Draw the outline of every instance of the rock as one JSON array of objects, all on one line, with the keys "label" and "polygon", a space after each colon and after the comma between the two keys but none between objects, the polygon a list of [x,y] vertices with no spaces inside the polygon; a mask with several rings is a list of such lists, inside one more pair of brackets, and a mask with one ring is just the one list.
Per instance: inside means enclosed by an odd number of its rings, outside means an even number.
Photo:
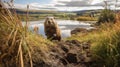
[{"label": "rock", "polygon": [[70,53],[69,52],[65,58],[69,63],[77,63],[77,54]]},{"label": "rock", "polygon": [[86,33],[88,30],[84,28],[76,28],[70,32],[72,33],[70,34],[76,34],[81,32],[82,33]]}]

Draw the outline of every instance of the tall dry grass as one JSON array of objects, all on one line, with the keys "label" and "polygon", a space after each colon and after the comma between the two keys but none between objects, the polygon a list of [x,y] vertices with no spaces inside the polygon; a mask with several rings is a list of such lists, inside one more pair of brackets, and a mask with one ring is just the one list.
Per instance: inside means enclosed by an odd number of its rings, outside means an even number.
[{"label": "tall dry grass", "polygon": [[[0,67],[33,67],[33,62],[36,62],[38,60],[46,61],[47,60],[46,57],[47,55],[46,54],[49,50],[49,45],[53,45],[54,44],[49,41],[45,39],[41,36],[36,34],[31,33],[28,29],[28,19],[27,19],[26,20],[26,24],[27,25],[23,26],[21,20],[18,19],[20,19],[17,15],[17,14],[14,9],[14,7],[12,11],[11,11],[7,8],[5,8],[4,3],[0,2]],[[28,13],[26,17],[26,18],[28,18]],[[34,55],[35,54],[37,55]]]}]

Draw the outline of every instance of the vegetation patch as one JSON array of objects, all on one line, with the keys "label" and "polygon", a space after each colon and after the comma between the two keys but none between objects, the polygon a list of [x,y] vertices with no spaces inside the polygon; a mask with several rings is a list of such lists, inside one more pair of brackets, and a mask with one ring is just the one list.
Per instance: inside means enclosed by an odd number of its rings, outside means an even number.
[{"label": "vegetation patch", "polygon": [[93,66],[91,63],[91,67],[97,67],[95,66],[100,67],[105,67],[103,66],[108,67],[119,67],[120,59],[119,61],[120,57],[120,47],[119,49],[120,45],[119,46],[120,42],[120,27],[119,27],[120,25],[119,20],[115,20],[117,21],[115,24],[111,23],[105,23],[100,25],[96,31],[93,31],[86,34],[87,33],[83,34],[85,33],[79,33],[76,35],[71,35],[73,36],[67,39],[69,40],[73,40],[71,39],[77,40],[81,42],[90,42],[91,44],[91,48],[93,55],[93,59],[95,62],[94,61]]}]

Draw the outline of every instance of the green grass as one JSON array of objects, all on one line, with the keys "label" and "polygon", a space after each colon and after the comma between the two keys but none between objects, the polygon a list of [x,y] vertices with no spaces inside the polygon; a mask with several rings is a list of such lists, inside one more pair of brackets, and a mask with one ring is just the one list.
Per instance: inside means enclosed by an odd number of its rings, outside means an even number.
[{"label": "green grass", "polygon": [[91,32],[87,34],[80,34],[74,35],[71,37],[67,39],[71,39],[69,40],[74,39],[81,41],[79,42],[88,42],[88,41],[90,42],[92,47],[91,48],[93,55],[93,60],[97,61],[95,62],[97,63],[93,63],[95,64],[90,67],[96,67],[94,66],[101,67],[119,67],[120,59],[119,61],[120,57],[120,47],[119,49],[120,45],[120,23],[115,23],[117,24],[108,24],[102,25],[100,29],[96,31]]}]

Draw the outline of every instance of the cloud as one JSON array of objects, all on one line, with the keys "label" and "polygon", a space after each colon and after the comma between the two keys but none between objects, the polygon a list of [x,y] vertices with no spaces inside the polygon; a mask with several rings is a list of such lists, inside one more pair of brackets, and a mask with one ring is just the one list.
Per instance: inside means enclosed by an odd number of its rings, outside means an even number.
[{"label": "cloud", "polygon": [[39,10],[56,10],[56,7],[55,9],[54,4],[45,4],[41,5],[38,3],[31,3],[30,5],[29,3],[30,9],[33,8],[34,9],[35,8]]},{"label": "cloud", "polygon": [[58,1],[64,4],[66,5],[55,4],[57,5],[54,6],[63,7],[63,6],[70,7],[74,7],[85,6],[83,5],[87,6],[91,5],[87,2],[89,1],[72,1],[68,2],[62,1]]},{"label": "cloud", "polygon": [[[34,10],[32,9],[39,10],[52,10],[67,11],[71,11],[86,10],[91,10],[100,9],[104,9],[105,4],[104,1],[106,0],[52,0],[50,3],[42,4],[36,2],[32,3],[29,4],[30,8],[30,9]],[[107,0],[107,4],[110,5],[111,9],[115,9],[115,3],[117,5],[117,9],[120,9],[120,4],[120,0],[118,0],[119,2],[116,3],[115,0]],[[24,9],[26,9],[27,3],[26,5],[20,4],[15,4],[15,8]]]},{"label": "cloud", "polygon": [[[84,7],[88,6],[86,7],[93,6],[104,6],[105,5],[104,0],[72,0],[70,1],[58,1],[59,3],[66,4],[64,5],[57,4],[54,6],[65,7],[63,6],[70,7]],[[112,1],[114,0],[107,0],[108,5],[112,5],[115,1],[116,0]]]},{"label": "cloud", "polygon": [[26,5],[20,4],[14,4],[15,8],[16,8],[20,9],[18,8],[23,9],[27,9],[27,3]]},{"label": "cloud", "polygon": [[[64,7],[65,8],[66,6],[67,9],[76,10],[80,9],[79,10],[83,9],[84,10],[89,10],[93,9],[91,10],[95,9],[93,10],[98,9],[104,9],[105,5],[105,2],[104,1],[108,2],[107,3],[108,6],[109,4],[110,9],[115,9],[115,4],[117,4],[117,5],[117,9],[120,9],[118,7],[120,7],[120,0],[117,1],[119,2],[115,3],[117,2],[114,0],[69,0],[65,1],[63,0],[59,0],[56,2],[61,3],[65,5],[57,4],[55,4],[55,6],[61,8],[59,7]],[[75,7],[79,8],[77,9],[74,9]],[[73,9],[70,9],[72,8],[73,8]]]},{"label": "cloud", "polygon": [[100,9],[104,9],[101,7],[88,7],[90,8],[86,7],[58,7],[60,8],[56,10],[63,11],[75,11],[88,10],[93,10]]}]

